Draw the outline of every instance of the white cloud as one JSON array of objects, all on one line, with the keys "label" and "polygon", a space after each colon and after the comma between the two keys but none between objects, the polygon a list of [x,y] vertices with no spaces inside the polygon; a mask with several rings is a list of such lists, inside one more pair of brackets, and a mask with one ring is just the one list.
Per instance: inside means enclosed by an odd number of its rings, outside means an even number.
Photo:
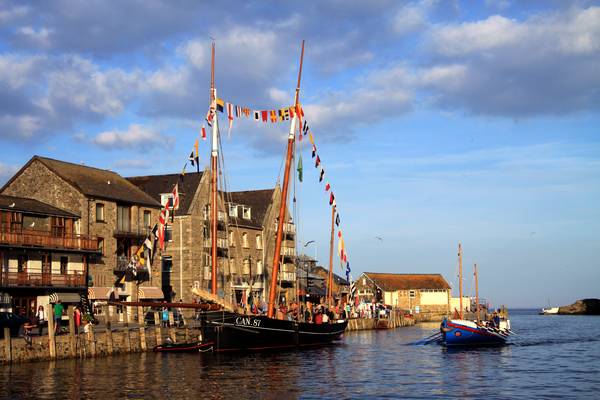
[{"label": "white cloud", "polygon": [[37,47],[44,48],[50,47],[50,37],[53,31],[44,27],[37,29],[31,26],[23,26],[18,31],[18,35],[22,36],[23,39],[33,44]]},{"label": "white cloud", "polygon": [[100,132],[91,142],[103,148],[111,149],[128,148],[146,148],[156,146],[161,146],[166,147],[171,146],[174,142],[174,138],[162,135],[155,131],[137,124],[131,124],[126,131],[115,130]]},{"label": "white cloud", "polygon": [[427,24],[426,15],[426,11],[421,4],[421,6],[412,4],[397,9],[392,21],[392,28],[394,32],[400,35],[404,35],[418,30]]}]

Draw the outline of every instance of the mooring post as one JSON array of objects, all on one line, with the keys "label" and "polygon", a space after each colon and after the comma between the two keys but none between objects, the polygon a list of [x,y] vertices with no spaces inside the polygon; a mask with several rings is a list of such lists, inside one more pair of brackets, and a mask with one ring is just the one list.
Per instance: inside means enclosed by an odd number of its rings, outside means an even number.
[{"label": "mooring post", "polygon": [[169,311],[169,326],[168,333],[169,331],[169,336],[173,341],[175,343],[177,342],[176,337],[175,325],[173,311]]},{"label": "mooring post", "polygon": [[106,330],[107,351],[108,355],[113,353],[113,341],[111,324],[110,309],[111,306],[103,306],[104,310]]},{"label": "mooring post", "polygon": [[147,347],[146,344],[145,331],[145,327],[144,325],[145,321],[143,312],[143,308],[142,306],[138,306],[138,319],[139,329],[140,343],[140,347],[142,351],[145,351]]},{"label": "mooring post", "polygon": [[50,308],[51,312],[49,314],[47,319],[48,325],[48,341],[49,355],[51,359],[56,359],[56,350],[55,331],[54,312],[51,306]]},{"label": "mooring post", "polygon": [[159,312],[155,311],[154,314],[155,327],[156,345],[160,345],[162,342],[161,319],[160,318]]},{"label": "mooring post", "polygon": [[129,325],[129,319],[130,311],[129,306],[125,306],[123,307],[124,317],[124,326],[126,337],[125,336],[125,341],[126,351],[131,354],[131,339]]},{"label": "mooring post", "polygon": [[4,331],[4,341],[5,355],[5,359],[8,363],[12,362],[12,345],[11,341],[10,328],[5,326]]},{"label": "mooring post", "polygon": [[94,330],[94,325],[90,324],[88,328],[89,329],[88,334],[88,340],[91,346],[90,347],[90,352],[92,357],[95,357],[96,353],[97,350],[96,345]]},{"label": "mooring post", "polygon": [[69,335],[70,353],[72,357],[76,357],[76,348],[75,331],[74,310],[72,305],[67,306],[67,313],[69,320]]}]

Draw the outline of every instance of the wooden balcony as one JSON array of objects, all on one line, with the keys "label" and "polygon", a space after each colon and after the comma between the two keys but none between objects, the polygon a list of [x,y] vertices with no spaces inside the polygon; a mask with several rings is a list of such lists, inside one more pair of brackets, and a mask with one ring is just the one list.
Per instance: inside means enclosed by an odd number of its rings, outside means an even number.
[{"label": "wooden balcony", "polygon": [[10,231],[3,228],[0,232],[0,245],[40,248],[87,251],[98,252],[98,238],[85,235],[77,235],[63,236],[53,235],[52,232],[29,229],[24,229],[17,231]]},{"label": "wooden balcony", "polygon": [[85,281],[86,278],[84,272],[74,272],[70,274],[35,273],[21,272],[4,272],[0,274],[0,287],[85,287],[86,282]]}]

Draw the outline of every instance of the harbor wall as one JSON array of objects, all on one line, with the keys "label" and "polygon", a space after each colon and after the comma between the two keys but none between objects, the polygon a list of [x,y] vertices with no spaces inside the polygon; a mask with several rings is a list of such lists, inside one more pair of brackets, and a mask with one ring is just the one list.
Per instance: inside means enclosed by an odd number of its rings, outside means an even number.
[{"label": "harbor wall", "polygon": [[414,325],[415,322],[414,318],[405,316],[400,310],[393,310],[390,314],[388,318],[372,318],[368,319],[362,318],[353,318],[349,319],[348,324],[347,331],[367,330],[378,329],[388,329]]}]

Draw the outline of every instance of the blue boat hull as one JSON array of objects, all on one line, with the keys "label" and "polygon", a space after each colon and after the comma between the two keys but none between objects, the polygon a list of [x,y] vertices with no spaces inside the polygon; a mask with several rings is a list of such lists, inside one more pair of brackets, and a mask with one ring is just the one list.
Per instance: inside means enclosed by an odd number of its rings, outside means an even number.
[{"label": "blue boat hull", "polygon": [[444,319],[441,324],[442,343],[447,346],[488,346],[501,345],[505,344],[509,333],[489,328],[476,326],[469,326],[450,320]]}]

